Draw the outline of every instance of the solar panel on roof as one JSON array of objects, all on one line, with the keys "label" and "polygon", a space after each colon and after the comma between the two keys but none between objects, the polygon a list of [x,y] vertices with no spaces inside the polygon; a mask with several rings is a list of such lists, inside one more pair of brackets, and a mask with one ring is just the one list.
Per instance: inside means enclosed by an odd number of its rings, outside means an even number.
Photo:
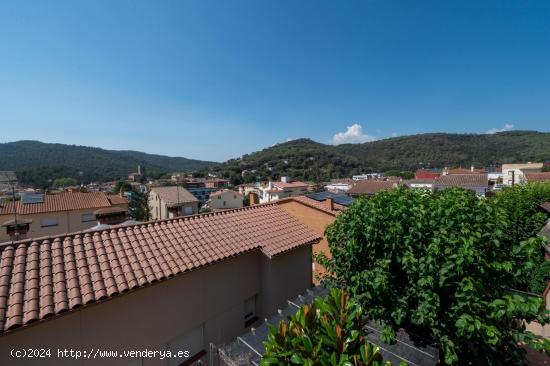
[{"label": "solar panel on roof", "polygon": [[333,199],[335,203],[345,206],[349,206],[353,203],[355,199],[344,194],[325,191],[321,192],[319,192],[306,195],[309,198],[313,199],[317,201],[324,201],[328,198],[332,198]]},{"label": "solar panel on roof", "polygon": [[343,195],[341,196],[340,196],[333,198],[335,203],[345,206],[350,206],[355,200],[354,198],[347,196]]},{"label": "solar panel on roof", "polygon": [[25,194],[21,196],[21,202],[24,204],[44,203],[44,195],[42,194]]}]

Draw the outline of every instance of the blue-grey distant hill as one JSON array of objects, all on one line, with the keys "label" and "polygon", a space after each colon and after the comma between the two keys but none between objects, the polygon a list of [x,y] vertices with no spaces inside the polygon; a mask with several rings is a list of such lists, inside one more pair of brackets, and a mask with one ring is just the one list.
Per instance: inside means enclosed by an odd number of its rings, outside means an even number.
[{"label": "blue-grey distant hill", "polygon": [[71,177],[80,181],[79,171],[83,172],[82,178],[85,182],[114,180],[127,177],[129,173],[136,171],[138,163],[145,166],[148,174],[156,176],[175,171],[197,171],[218,163],[190,159],[179,157],[171,157],[151,154],[135,151],[125,151],[107,150],[99,148],[34,141],[19,141],[0,144],[0,170],[15,170],[21,183],[44,187],[48,185],[48,181],[61,177]]}]

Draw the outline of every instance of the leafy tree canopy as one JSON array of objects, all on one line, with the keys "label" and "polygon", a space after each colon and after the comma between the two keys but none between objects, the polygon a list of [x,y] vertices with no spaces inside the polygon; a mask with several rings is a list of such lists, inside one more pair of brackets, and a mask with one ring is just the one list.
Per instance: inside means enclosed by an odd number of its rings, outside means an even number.
[{"label": "leafy tree canopy", "polygon": [[55,188],[59,188],[77,185],[78,184],[77,180],[73,178],[69,178],[65,177],[66,178],[58,178],[54,180],[53,179],[52,186]]},{"label": "leafy tree canopy", "polygon": [[144,193],[137,190],[129,183],[125,181],[118,181],[113,189],[113,193],[118,194],[124,194],[128,199],[128,211],[131,217],[136,220],[141,221],[145,221],[149,220],[150,216],[148,201],[148,193]]},{"label": "leafy tree canopy", "polygon": [[499,206],[500,200],[491,201],[478,198],[463,189],[450,189],[434,193],[399,189],[392,192],[382,192],[369,199],[359,199],[325,230],[333,259],[318,258],[332,275],[324,281],[342,286],[369,311],[369,317],[384,322],[383,339],[388,342],[395,341],[395,330],[399,327],[409,327],[439,342],[446,364],[471,364],[489,365],[522,364],[525,352],[516,344],[521,340],[536,349],[549,351],[548,344],[525,330],[523,320],[548,323],[548,316],[539,297],[523,295],[511,289],[526,287],[526,280],[540,262],[541,238],[521,234],[522,242],[510,237],[510,220],[505,209]]}]

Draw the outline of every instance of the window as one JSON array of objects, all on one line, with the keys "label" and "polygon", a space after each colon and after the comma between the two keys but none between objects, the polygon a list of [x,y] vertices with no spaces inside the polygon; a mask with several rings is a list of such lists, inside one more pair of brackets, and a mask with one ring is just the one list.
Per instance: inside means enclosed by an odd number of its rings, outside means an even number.
[{"label": "window", "polygon": [[220,199],[221,199],[221,196],[219,194],[217,198]]},{"label": "window", "polygon": [[226,204],[226,201],[223,201],[223,205],[225,208]]},{"label": "window", "polygon": [[46,218],[41,220],[41,227],[53,227],[58,226],[58,222],[57,218]]},{"label": "window", "polygon": [[184,209],[185,214],[188,215],[193,214],[193,207],[191,206],[186,206]]},{"label": "window", "polygon": [[245,300],[244,307],[244,312],[245,328],[249,327],[250,326],[255,323],[258,319],[256,315],[256,295],[255,295]]},{"label": "window", "polygon": [[84,223],[88,222],[92,222],[96,221],[96,216],[93,214],[82,214],[81,219],[82,222]]}]

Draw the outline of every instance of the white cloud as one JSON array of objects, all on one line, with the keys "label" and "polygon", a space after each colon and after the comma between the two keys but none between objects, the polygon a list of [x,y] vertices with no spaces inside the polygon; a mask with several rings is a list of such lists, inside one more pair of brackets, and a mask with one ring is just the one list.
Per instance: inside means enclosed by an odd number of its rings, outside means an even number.
[{"label": "white cloud", "polygon": [[352,126],[348,126],[346,132],[340,132],[334,135],[332,139],[332,144],[336,145],[348,143],[361,143],[368,142],[376,140],[376,137],[368,135],[369,134],[364,134],[362,130],[362,126],[358,124],[353,124]]},{"label": "white cloud", "polygon": [[504,128],[493,128],[486,131],[486,134],[493,134],[501,132],[509,131],[513,129],[514,127],[514,125],[509,123],[507,123],[502,127]]}]

